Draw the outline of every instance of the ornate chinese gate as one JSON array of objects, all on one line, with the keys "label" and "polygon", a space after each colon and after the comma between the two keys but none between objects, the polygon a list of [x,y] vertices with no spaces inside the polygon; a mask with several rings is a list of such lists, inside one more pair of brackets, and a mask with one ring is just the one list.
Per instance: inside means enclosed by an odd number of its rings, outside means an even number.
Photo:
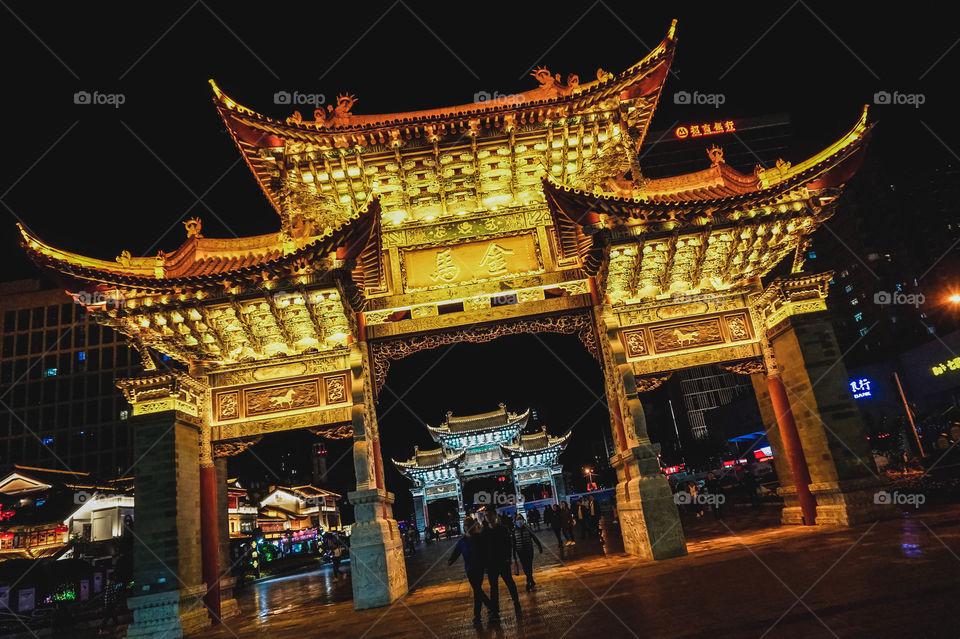
[{"label": "ornate chinese gate", "polygon": [[[871,511],[870,475],[858,458],[869,460],[856,409],[846,395],[834,337],[823,311],[828,275],[803,275],[801,257],[807,237],[832,213],[839,188],[852,173],[870,131],[865,113],[842,139],[805,162],[742,174],[725,164],[721,149],[709,149],[709,167],[697,173],[657,180],[644,179],[637,158],[671,62],[675,44],[673,25],[665,39],[645,58],[617,76],[600,70],[591,83],[537,69],[538,88],[502,100],[389,116],[354,115],[352,96],[340,96],[335,107],[277,121],[240,105],[214,86],[215,106],[281,221],[278,233],[239,239],[205,239],[198,219],[186,222],[188,241],[170,254],[105,261],[62,252],[23,231],[23,245],[34,260],[71,278],[98,319],[128,337],[144,356],[144,375],[118,382],[131,403],[138,456],[136,581],[134,635],[145,636],[206,623],[201,597],[215,620],[231,610],[225,551],[225,458],[272,432],[295,429],[352,437],[358,489],[348,495],[356,511],[351,550],[355,607],[388,605],[407,591],[402,549],[384,480],[375,401],[391,361],[414,351],[466,340],[485,341],[510,333],[545,331],[577,334],[602,365],[616,448],[617,502],[627,552],[648,559],[665,559],[687,552],[676,508],[647,431],[640,395],[680,368],[716,362],[753,375],[786,491],[785,522],[851,523]],[[149,358],[150,348],[188,366],[184,372],[159,371]],[[793,254],[793,273],[762,287],[760,278]]]}]

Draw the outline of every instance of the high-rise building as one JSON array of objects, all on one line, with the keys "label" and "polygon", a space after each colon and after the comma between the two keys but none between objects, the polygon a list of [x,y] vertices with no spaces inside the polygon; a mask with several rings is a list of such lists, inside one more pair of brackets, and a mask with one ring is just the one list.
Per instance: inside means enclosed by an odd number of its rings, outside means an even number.
[{"label": "high-rise building", "polygon": [[705,413],[710,410],[728,404],[738,397],[748,392],[752,392],[752,386],[748,376],[735,374],[724,370],[715,365],[707,365],[681,370],[677,372],[688,423],[694,438],[701,439],[708,437],[708,429]]},{"label": "high-rise building", "polygon": [[129,473],[132,462],[131,435],[125,421],[129,415],[127,403],[114,384],[116,378],[131,376],[140,357],[131,349],[117,340],[115,332],[89,320],[83,305],[76,304],[62,289],[45,288],[40,280],[25,280],[0,284],[0,331],[3,341],[0,362],[0,467],[19,463],[90,473],[107,478]]},{"label": "high-rise building", "polygon": [[953,165],[904,167],[894,170],[878,160],[870,160],[849,185],[849,196],[842,201],[840,213],[827,221],[815,235],[808,251],[807,269],[814,271],[834,270],[834,283],[830,292],[835,328],[839,345],[849,366],[857,366],[894,358],[898,352],[934,339],[957,328],[957,313],[944,302],[950,293],[960,293],[958,270],[960,263],[960,211],[955,204],[960,195],[959,168]]}]

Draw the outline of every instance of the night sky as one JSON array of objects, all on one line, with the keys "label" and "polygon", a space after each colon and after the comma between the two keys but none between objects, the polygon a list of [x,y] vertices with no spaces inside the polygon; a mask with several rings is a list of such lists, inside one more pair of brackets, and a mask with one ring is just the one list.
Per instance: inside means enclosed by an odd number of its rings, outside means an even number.
[{"label": "night sky", "polygon": [[[138,256],[176,248],[186,237],[181,221],[198,215],[206,237],[254,235],[278,230],[279,222],[242,160],[212,104],[209,77],[241,104],[282,119],[294,108],[272,103],[275,91],[357,95],[356,114],[391,112],[471,102],[476,91],[507,94],[536,87],[529,68],[543,63],[556,73],[592,80],[598,67],[617,73],[644,56],[664,36],[672,18],[678,18],[678,53],[651,129],[667,129],[682,123],[787,112],[792,116],[794,162],[838,139],[877,91],[924,94],[923,106],[877,106],[872,114],[881,121],[869,150],[891,166],[932,166],[957,160],[960,134],[953,120],[956,67],[960,54],[955,23],[915,2],[892,17],[843,3],[640,3],[634,2],[558,3],[202,3],[13,3],[0,8],[0,50],[5,61],[4,130],[6,157],[0,196],[7,217],[1,226],[3,279],[37,276],[16,245],[15,221],[59,247],[111,260],[125,249]],[[599,368],[576,338],[545,335],[510,337],[488,345],[458,345],[414,356],[394,364],[379,406],[385,458],[410,456],[414,444],[430,444],[422,422],[438,423],[448,409],[458,414],[491,410],[502,400],[514,411],[531,406],[554,435],[577,423],[569,464],[576,463],[607,424]],[[674,104],[674,91],[724,94],[721,108]],[[74,104],[77,91],[123,94],[122,106]],[[388,485],[396,490],[404,484],[388,464]],[[332,474],[353,472],[349,454]],[[269,463],[281,453],[269,447],[260,452]],[[345,448],[332,444],[331,461]]]}]

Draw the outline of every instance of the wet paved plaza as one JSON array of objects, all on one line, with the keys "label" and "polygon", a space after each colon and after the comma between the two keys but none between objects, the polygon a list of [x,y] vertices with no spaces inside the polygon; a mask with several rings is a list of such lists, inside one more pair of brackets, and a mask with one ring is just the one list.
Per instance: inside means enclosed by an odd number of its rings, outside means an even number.
[{"label": "wet paved plaza", "polygon": [[617,637],[959,637],[960,628],[960,506],[922,510],[904,518],[851,528],[777,527],[771,510],[734,512],[726,521],[684,519],[690,555],[660,562],[639,561],[626,555],[601,556],[598,543],[582,542],[559,553],[552,533],[541,533],[545,552],[535,557],[538,591],[525,594],[519,577],[523,618],[518,621],[507,603],[500,625],[491,625],[485,618],[481,629],[472,625],[471,593],[459,563],[449,568],[445,560],[454,541],[441,541],[424,547],[407,563],[411,592],[391,607],[353,611],[349,577],[333,578],[329,566],[302,574],[289,575],[250,586],[237,598],[243,614],[190,638],[302,637],[510,637],[553,638],[588,636]]}]

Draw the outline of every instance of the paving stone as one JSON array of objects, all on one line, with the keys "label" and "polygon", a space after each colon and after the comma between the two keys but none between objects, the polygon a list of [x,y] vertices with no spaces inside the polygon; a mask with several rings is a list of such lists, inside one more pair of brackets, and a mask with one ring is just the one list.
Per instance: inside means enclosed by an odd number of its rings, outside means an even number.
[{"label": "paving stone", "polygon": [[[663,561],[640,561],[626,555],[602,556],[598,543],[585,542],[556,554],[556,542],[545,544],[545,554],[535,556],[537,592],[520,594],[525,615],[516,621],[507,595],[499,628],[484,621],[481,629],[472,626],[472,598],[460,564],[448,567],[445,560],[453,541],[441,541],[428,546],[407,560],[411,592],[391,607],[353,611],[348,577],[332,578],[329,567],[305,574],[287,576],[248,588],[237,597],[242,613],[221,626],[190,635],[190,639],[212,638],[285,637],[520,637],[539,639],[588,636],[609,639],[623,637],[957,637],[960,633],[960,581],[960,506],[925,509],[901,519],[843,528],[779,526],[774,509],[735,509],[724,522],[688,518],[683,521],[690,552],[687,556]],[[550,542],[553,534],[545,533],[540,539]]]}]

